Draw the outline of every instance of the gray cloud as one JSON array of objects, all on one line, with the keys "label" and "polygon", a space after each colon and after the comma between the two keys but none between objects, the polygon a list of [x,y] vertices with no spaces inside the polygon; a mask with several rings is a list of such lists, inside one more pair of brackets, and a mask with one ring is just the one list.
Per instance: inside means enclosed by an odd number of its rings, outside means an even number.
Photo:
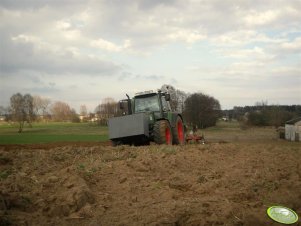
[{"label": "gray cloud", "polygon": [[155,81],[159,81],[165,79],[165,77],[164,76],[152,74],[153,75],[139,75],[141,74],[135,75],[134,74],[127,72],[123,72],[121,76],[117,79],[120,81],[131,80],[135,81],[136,80],[144,80]]},{"label": "gray cloud", "polygon": [[61,49],[57,52],[52,50],[51,48],[47,49],[41,49],[34,45],[36,43],[17,41],[12,41],[13,37],[2,37],[1,56],[1,74],[24,71],[24,70],[31,71],[37,71],[42,73],[55,74],[67,74],[80,73],[88,75],[104,75],[109,76],[114,75],[121,70],[121,66],[109,61],[83,55],[77,56],[72,51]]},{"label": "gray cloud", "polygon": [[[161,1],[157,0],[93,0],[89,1],[75,0],[27,0],[17,1],[1,0],[0,5],[1,24],[0,29],[0,90],[1,98],[7,98],[12,92],[24,89],[59,96],[64,88],[74,84],[74,88],[85,84],[89,87],[95,87],[93,92],[86,88],[83,93],[93,99],[100,94],[96,87],[102,87],[102,95],[116,93],[108,84],[117,88],[131,85],[132,90],[168,82],[179,85],[189,90],[202,88],[214,89],[221,98],[224,87],[243,87],[251,93],[263,84],[270,84],[271,89],[279,89],[283,83],[288,89],[296,90],[296,77],[301,74],[294,69],[299,68],[301,45],[300,38],[301,2],[281,0],[276,2],[271,0],[266,1],[254,0],[243,1],[235,0],[224,1],[216,0],[190,0],[186,1],[174,0]],[[172,58],[176,59],[176,69],[168,67]],[[27,81],[17,85],[22,79],[27,77]],[[186,47],[191,49],[191,54],[184,51]],[[64,94],[72,96],[70,90]],[[156,56],[161,62],[156,64]],[[208,49],[207,53],[202,53],[204,49]],[[190,67],[196,70],[185,70]],[[185,52],[186,56],[181,56]]]},{"label": "gray cloud", "polygon": [[160,80],[164,79],[164,76],[156,75],[147,75],[142,77],[148,80]]},{"label": "gray cloud", "polygon": [[139,7],[141,10],[145,10],[147,11],[159,6],[171,6],[178,5],[177,3],[180,1],[176,0],[164,0],[166,1],[158,0],[144,0],[136,2],[138,3]]},{"label": "gray cloud", "polygon": [[22,91],[26,93],[37,94],[43,93],[43,95],[50,95],[54,93],[60,92],[61,90],[55,87],[51,86],[37,86],[35,87],[31,87],[23,89]]},{"label": "gray cloud", "polygon": [[[0,6],[7,9],[11,9],[15,10],[20,9],[36,9],[47,5],[47,2],[45,1],[43,1],[29,0],[17,1],[3,0],[0,2]],[[48,3],[50,2],[52,1],[48,1]]]},{"label": "gray cloud", "polygon": [[83,5],[84,3],[83,1],[79,0],[45,0],[41,1],[37,0],[25,0],[17,1],[5,0],[1,0],[0,5],[2,7],[11,10],[28,10],[37,9],[45,7],[56,7],[58,6],[63,7],[67,7],[72,5],[73,7],[79,5]]}]

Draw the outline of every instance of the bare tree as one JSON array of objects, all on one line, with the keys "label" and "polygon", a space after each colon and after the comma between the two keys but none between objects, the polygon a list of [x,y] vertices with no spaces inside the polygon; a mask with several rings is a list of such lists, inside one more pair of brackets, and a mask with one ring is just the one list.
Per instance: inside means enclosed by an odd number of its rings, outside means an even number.
[{"label": "bare tree", "polygon": [[49,106],[50,106],[51,102],[51,100],[49,98],[43,97],[36,95],[34,96],[33,97],[33,105],[34,111],[36,115],[42,115],[43,118],[47,115]]},{"label": "bare tree", "polygon": [[68,104],[60,101],[56,101],[51,107],[51,110],[52,116],[55,121],[62,121],[71,120],[72,118],[72,110]]},{"label": "bare tree", "polygon": [[87,116],[88,112],[87,114],[87,109],[86,105],[81,105],[80,108],[80,115],[85,116]]},{"label": "bare tree", "polygon": [[24,104],[23,106],[26,116],[26,120],[30,126],[31,128],[32,126],[32,122],[34,121],[35,117],[34,111],[33,108],[33,98],[30,94],[26,94],[23,96],[23,100]]},{"label": "bare tree", "polygon": [[30,125],[34,118],[33,105],[33,99],[31,95],[29,94],[23,95],[19,93],[15,94],[10,98],[10,103],[12,114],[13,120],[17,121],[19,124],[19,128],[18,132],[20,133],[23,131],[24,123],[27,121]]},{"label": "bare tree", "polygon": [[186,100],[188,95],[183,91],[177,89],[171,85],[164,84],[161,88],[162,91],[167,92],[169,93],[171,98],[170,103],[172,111],[183,112],[184,108],[185,99]]},{"label": "bare tree", "polygon": [[183,91],[177,89],[176,92],[176,97],[177,107],[176,111],[181,112],[183,112],[185,107],[185,102],[188,96],[188,94]]},{"label": "bare tree", "polygon": [[6,114],[6,108],[2,106],[0,106],[0,114],[1,116]]},{"label": "bare tree", "polygon": [[76,109],[71,109],[71,116],[70,117],[72,118],[70,118],[72,122],[77,123],[81,122],[80,121],[80,119],[78,115],[75,110]]},{"label": "bare tree", "polygon": [[6,121],[10,119],[11,118],[10,111],[11,113],[10,107],[6,107],[0,106],[0,116],[3,116],[4,117]]},{"label": "bare tree", "polygon": [[108,119],[115,116],[120,115],[118,104],[113,98],[107,97],[102,100],[102,103],[95,108],[95,112],[99,119],[99,123],[104,125],[106,124]]},{"label": "bare tree", "polygon": [[100,110],[103,115],[108,119],[110,117],[112,117],[116,115],[118,111],[118,108],[117,103],[113,98],[108,97],[104,99],[103,99],[101,104],[100,106]]},{"label": "bare tree", "polygon": [[176,111],[178,103],[177,102],[176,94],[176,90],[173,86],[165,84],[161,87],[161,90],[164,92],[168,92],[170,95],[170,105],[172,110],[175,111]]},{"label": "bare tree", "polygon": [[101,112],[101,104],[98,104],[95,108],[94,112],[97,114],[100,114]]},{"label": "bare tree", "polygon": [[23,109],[23,97],[20,93],[16,93],[18,94],[14,94],[10,99],[10,102],[12,114],[13,120],[17,121],[19,124],[19,128],[18,132],[21,133],[23,129],[24,124],[26,117],[25,113]]}]

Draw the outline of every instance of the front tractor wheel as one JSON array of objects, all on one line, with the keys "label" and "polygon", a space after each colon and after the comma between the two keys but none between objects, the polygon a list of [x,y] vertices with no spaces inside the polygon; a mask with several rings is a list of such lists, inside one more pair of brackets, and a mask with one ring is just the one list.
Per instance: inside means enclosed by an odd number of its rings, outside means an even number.
[{"label": "front tractor wheel", "polygon": [[173,129],[173,138],[174,144],[178,144],[182,145],[185,144],[185,138],[184,127],[182,119],[178,116],[176,122],[176,123]]},{"label": "front tractor wheel", "polygon": [[171,145],[172,143],[172,134],[170,125],[168,121],[166,120],[159,120],[161,121],[157,121],[154,126],[154,139],[155,143],[160,144],[166,144]]}]

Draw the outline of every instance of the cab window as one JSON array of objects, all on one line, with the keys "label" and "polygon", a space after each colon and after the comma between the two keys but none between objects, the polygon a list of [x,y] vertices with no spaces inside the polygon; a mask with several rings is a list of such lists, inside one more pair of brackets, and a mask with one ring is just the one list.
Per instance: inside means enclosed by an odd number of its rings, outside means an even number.
[{"label": "cab window", "polygon": [[140,97],[135,99],[135,111],[136,113],[140,112],[155,111],[159,111],[160,109],[158,100],[157,95],[153,95],[155,96]]}]

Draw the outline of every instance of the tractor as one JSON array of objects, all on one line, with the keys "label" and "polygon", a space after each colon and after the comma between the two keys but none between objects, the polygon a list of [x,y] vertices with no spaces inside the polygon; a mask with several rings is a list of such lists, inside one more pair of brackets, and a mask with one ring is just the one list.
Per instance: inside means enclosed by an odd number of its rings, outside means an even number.
[{"label": "tractor", "polygon": [[151,143],[149,142],[154,142],[158,144],[185,144],[185,136],[183,118],[181,114],[176,112],[172,112],[169,101],[170,101],[170,94],[159,90],[157,92],[153,91],[147,91],[138,93],[131,99],[126,93],[127,99],[119,101],[119,106],[122,111],[123,109],[123,115],[118,117],[110,118],[108,122],[109,130],[109,138],[112,142],[113,146],[125,144],[128,145],[146,145]]}]

